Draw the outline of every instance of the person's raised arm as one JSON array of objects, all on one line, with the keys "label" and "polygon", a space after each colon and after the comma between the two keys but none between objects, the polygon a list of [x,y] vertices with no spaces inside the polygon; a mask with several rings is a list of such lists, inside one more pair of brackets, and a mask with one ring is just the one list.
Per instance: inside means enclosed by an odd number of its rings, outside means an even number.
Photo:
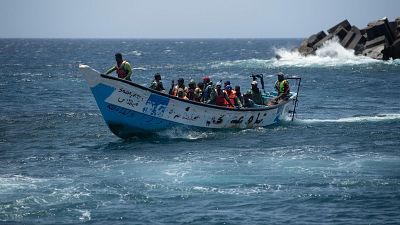
[{"label": "person's raised arm", "polygon": [[105,74],[107,75],[111,73],[116,70],[116,66],[111,67],[109,70],[107,70]]}]

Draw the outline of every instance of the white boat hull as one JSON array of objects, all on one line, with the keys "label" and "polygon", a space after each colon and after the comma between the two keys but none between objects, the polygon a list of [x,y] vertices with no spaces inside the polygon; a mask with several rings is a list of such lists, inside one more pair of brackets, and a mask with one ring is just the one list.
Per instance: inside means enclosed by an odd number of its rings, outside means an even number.
[{"label": "white boat hull", "polygon": [[185,126],[191,128],[201,128],[224,129],[230,128],[243,129],[267,126],[278,123],[282,120],[291,118],[296,96],[295,93],[289,100],[274,106],[255,108],[249,108],[235,109],[200,103],[182,99],[150,89],[128,81],[113,77],[102,75],[88,66],[84,65],[79,65],[81,70],[90,87],[105,121],[114,134],[122,138],[138,135],[146,134],[168,129],[174,126]]}]

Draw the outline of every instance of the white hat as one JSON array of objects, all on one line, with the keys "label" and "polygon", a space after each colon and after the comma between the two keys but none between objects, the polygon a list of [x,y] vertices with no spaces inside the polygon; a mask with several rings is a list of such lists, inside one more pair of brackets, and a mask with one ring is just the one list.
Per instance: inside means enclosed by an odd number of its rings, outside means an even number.
[{"label": "white hat", "polygon": [[252,84],[253,85],[257,85],[258,84],[257,81],[252,81],[251,85]]}]

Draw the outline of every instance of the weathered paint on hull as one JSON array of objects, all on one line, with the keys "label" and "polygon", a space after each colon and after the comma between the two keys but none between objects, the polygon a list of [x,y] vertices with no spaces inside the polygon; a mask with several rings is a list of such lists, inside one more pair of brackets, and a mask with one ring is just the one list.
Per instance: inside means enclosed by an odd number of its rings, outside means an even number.
[{"label": "weathered paint on hull", "polygon": [[181,99],[149,89],[131,82],[108,76],[102,75],[88,66],[80,65],[80,68],[86,79],[89,85],[104,119],[112,132],[119,137],[124,138],[131,136],[152,133],[168,129],[174,126],[182,126],[196,128],[201,128],[224,129],[231,128],[242,129],[260,127],[271,125],[277,123],[281,120],[289,117],[294,105],[294,96],[288,101],[272,107],[233,109],[200,103]]}]

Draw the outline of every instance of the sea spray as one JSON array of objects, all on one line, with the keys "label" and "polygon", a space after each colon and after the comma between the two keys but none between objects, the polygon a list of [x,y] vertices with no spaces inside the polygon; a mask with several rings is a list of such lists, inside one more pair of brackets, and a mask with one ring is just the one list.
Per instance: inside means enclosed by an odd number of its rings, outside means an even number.
[{"label": "sea spray", "polygon": [[380,114],[376,115],[364,115],[360,116],[348,117],[333,119],[297,119],[296,122],[299,123],[352,123],[373,122],[378,122],[387,121],[400,120],[400,114]]},{"label": "sea spray", "polygon": [[273,65],[276,67],[284,66],[307,67],[326,67],[337,66],[356,65],[376,63],[383,63],[377,60],[362,56],[357,56],[354,54],[354,50],[350,50],[346,49],[340,44],[338,39],[335,38],[324,43],[321,48],[317,49],[316,54],[314,55],[304,56],[297,51],[298,50],[294,51],[286,49],[277,49],[276,54],[281,58],[273,60]]}]

